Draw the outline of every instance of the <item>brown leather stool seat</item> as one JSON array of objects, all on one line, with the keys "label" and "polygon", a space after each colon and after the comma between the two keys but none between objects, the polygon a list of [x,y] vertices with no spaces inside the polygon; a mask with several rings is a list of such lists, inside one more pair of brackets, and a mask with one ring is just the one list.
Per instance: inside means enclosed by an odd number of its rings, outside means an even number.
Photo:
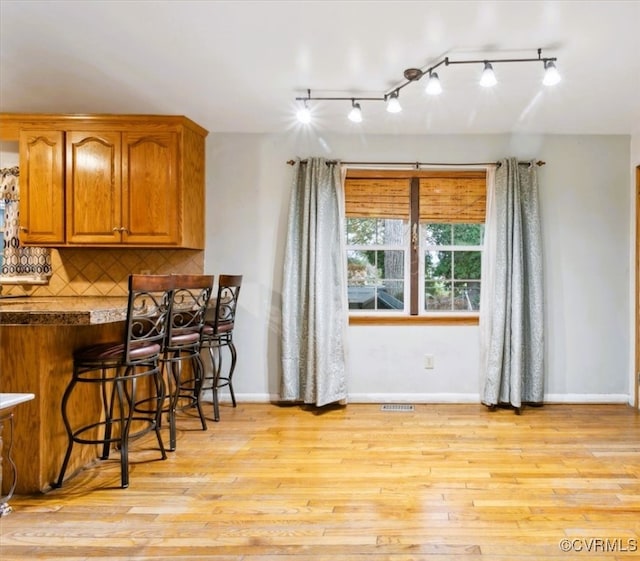
[{"label": "brown leather stool seat", "polygon": [[[118,344],[106,343],[89,346],[79,349],[74,355],[74,361],[80,361],[85,364],[94,363],[106,366],[106,363],[112,362],[114,368],[124,360],[125,352],[125,345],[121,343]],[[146,344],[142,343],[136,343],[131,345],[130,354],[131,359],[136,360],[150,359],[158,355],[162,349],[162,346],[158,344]]]}]

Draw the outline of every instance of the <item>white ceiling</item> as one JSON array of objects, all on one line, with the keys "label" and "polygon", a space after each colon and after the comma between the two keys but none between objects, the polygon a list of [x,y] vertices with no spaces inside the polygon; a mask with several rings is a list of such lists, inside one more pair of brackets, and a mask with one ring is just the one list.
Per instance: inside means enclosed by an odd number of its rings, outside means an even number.
[{"label": "white ceiling", "polygon": [[357,133],[416,134],[525,132],[571,134],[640,134],[640,0],[616,1],[330,1],[99,1],[0,1],[0,111],[13,112],[185,114],[212,132],[281,132],[295,126],[295,97],[305,95],[308,87],[315,96],[380,96],[403,82],[403,70],[410,67],[427,68],[447,56],[452,60],[535,57],[540,47],[544,56],[555,56],[564,81],[550,89],[541,85],[542,63],[494,65],[500,84],[489,91],[476,85],[481,65],[441,66],[439,73],[445,92],[436,98],[424,94],[424,79],[401,90],[402,114],[387,114],[383,102],[362,103],[365,121],[357,126],[346,119],[349,102],[318,102],[313,105],[316,130]]}]

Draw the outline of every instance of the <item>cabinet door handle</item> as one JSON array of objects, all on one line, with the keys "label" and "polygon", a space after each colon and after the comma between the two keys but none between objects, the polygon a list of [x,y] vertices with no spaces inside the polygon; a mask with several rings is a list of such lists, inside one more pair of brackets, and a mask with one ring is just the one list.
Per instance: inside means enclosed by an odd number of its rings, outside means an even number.
[{"label": "cabinet door handle", "polygon": [[28,232],[28,228],[23,226],[22,226],[18,229],[23,232]]},{"label": "cabinet door handle", "polygon": [[121,231],[121,228],[115,227],[111,229],[113,230],[111,231],[116,232]]},{"label": "cabinet door handle", "polygon": [[123,232],[128,234],[129,232],[127,228],[126,227],[122,227],[119,229],[122,233]]}]

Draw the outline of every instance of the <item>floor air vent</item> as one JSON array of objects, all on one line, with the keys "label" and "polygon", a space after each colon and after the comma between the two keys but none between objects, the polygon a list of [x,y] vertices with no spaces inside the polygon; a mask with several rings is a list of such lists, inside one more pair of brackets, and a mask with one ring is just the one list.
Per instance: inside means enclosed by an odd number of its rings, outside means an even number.
[{"label": "floor air vent", "polygon": [[405,412],[410,411],[414,411],[414,405],[410,404],[383,404],[381,407],[381,411]]}]

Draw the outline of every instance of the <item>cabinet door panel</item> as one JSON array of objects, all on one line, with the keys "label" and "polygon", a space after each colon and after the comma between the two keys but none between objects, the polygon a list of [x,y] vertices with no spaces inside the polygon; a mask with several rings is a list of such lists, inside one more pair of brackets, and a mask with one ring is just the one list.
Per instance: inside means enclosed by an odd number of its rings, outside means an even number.
[{"label": "cabinet door panel", "polygon": [[25,245],[48,245],[64,242],[64,168],[63,164],[64,150],[64,135],[63,131],[39,130],[20,132],[20,242]]},{"label": "cabinet door panel", "polygon": [[119,132],[90,132],[75,131],[67,133],[67,242],[72,243],[111,244],[120,242],[122,237],[121,200],[121,136]]},{"label": "cabinet door panel", "polygon": [[178,138],[176,132],[124,132],[123,137],[123,199],[122,203],[124,232],[123,241],[130,244],[141,244],[164,245],[178,244],[182,213],[181,202],[178,186]]}]

